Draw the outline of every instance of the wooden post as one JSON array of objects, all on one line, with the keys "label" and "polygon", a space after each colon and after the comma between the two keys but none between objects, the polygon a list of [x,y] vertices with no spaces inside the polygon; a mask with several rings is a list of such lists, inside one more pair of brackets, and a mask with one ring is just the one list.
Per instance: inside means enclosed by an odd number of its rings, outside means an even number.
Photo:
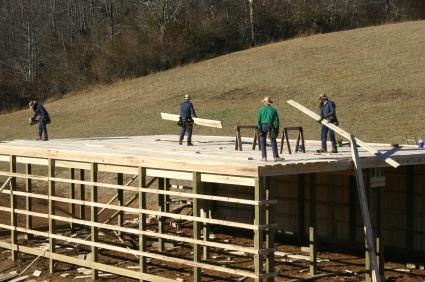
[{"label": "wooden post", "polygon": [[[165,195],[164,198],[164,208],[166,212],[169,212],[170,210],[170,199],[171,201],[170,195]],[[170,180],[169,178],[165,178],[164,181],[164,189],[165,191],[169,191],[170,189]]]},{"label": "wooden post", "polygon": [[356,139],[353,135],[350,135],[352,158],[354,163],[357,182],[358,193],[360,200],[360,206],[362,214],[363,220],[364,230],[367,243],[368,254],[371,261],[372,275],[372,279],[376,282],[381,282],[380,274],[379,265],[377,261],[374,244],[375,244],[374,239],[372,227],[367,200],[365,189],[365,187],[360,159],[358,152],[357,144]]},{"label": "wooden post", "polygon": [[[81,201],[85,201],[85,186],[84,184],[80,184],[79,186],[80,190],[80,199]],[[86,216],[85,215],[85,205],[80,205],[80,219],[85,220]],[[85,173],[84,169],[80,169],[80,180],[83,181],[85,180]]]},{"label": "wooden post", "polygon": [[[158,210],[162,212],[165,212],[164,194],[159,194],[157,195],[158,205]],[[165,218],[163,217],[159,217],[158,220],[158,233],[163,234],[164,232],[165,222]],[[163,252],[164,252],[164,241],[162,238],[158,238],[158,251]],[[158,190],[164,190],[164,188],[165,182],[163,178],[158,178]]]},{"label": "wooden post", "polygon": [[415,200],[414,202],[415,190],[415,166],[408,166],[406,169],[406,219],[405,217],[406,223],[406,252],[409,254],[413,254],[414,230],[414,206]]},{"label": "wooden post", "polygon": [[304,242],[305,240],[305,205],[304,201],[305,195],[305,175],[303,174],[299,174],[298,177],[298,183],[297,198],[298,202],[297,206],[298,214],[298,240],[300,244]]},{"label": "wooden post", "polygon": [[310,275],[317,275],[317,251],[316,228],[316,174],[310,174],[309,193],[309,217],[310,221],[309,234],[309,239],[310,261]]},{"label": "wooden post", "polygon": [[[51,180],[49,180],[48,183],[48,208],[49,230],[49,234],[54,234],[55,232],[55,220],[54,220],[50,217],[55,214],[55,202],[51,200],[51,196],[55,196],[55,182]],[[48,175],[49,179],[53,178],[54,176],[55,178],[55,160],[51,159],[48,159]],[[52,253],[56,252],[55,251],[56,239],[55,239],[50,236],[49,237],[49,251]],[[55,261],[51,258],[49,258],[49,273],[52,274],[54,273],[54,265]]]},{"label": "wooden post", "polygon": [[[273,273],[275,268],[274,261],[275,236],[275,231],[276,231],[274,227],[270,227],[266,234],[266,248],[274,251],[270,251],[267,255],[266,262],[266,272],[269,274]],[[276,223],[276,205],[272,204],[268,204],[266,211],[266,224],[270,225]],[[265,177],[266,200],[275,200],[275,192],[272,186],[272,179],[269,177]],[[270,277],[266,280],[270,281],[274,281],[274,277]]]},{"label": "wooden post", "polygon": [[[192,193],[199,194],[201,187],[201,174],[198,172],[193,172]],[[193,221],[193,237],[196,241],[201,239],[201,223],[197,221]],[[193,243],[193,262],[201,262],[201,245]],[[193,204],[192,208],[194,217],[200,217],[200,210],[199,199],[193,198]],[[201,271],[202,271],[200,267],[194,267],[193,270],[194,281],[197,282],[201,281]]]},{"label": "wooden post", "polygon": [[[139,181],[139,188],[144,188],[146,185],[146,168],[142,167],[138,167]],[[146,232],[146,214],[139,212],[139,230],[144,232],[145,230]],[[146,193],[141,191],[139,191],[139,195],[138,199],[139,203],[139,209],[145,209],[146,207]],[[145,235],[139,234],[139,251],[144,252],[146,252],[147,249],[146,244],[146,239]],[[140,272],[145,273],[146,273],[147,269],[147,264],[146,257],[141,255],[140,256],[139,258]],[[144,281],[142,278],[140,281]]]},{"label": "wooden post", "polygon": [[[117,198],[120,206],[122,207],[124,204],[124,190],[120,189],[117,189]],[[119,211],[117,218],[117,225],[120,227],[122,227],[124,222],[124,211]],[[118,173],[117,176],[117,185],[123,185],[124,183],[123,177],[123,173]],[[118,234],[121,235],[121,231],[118,231]]]},{"label": "wooden post", "polygon": [[[263,177],[258,177],[260,178],[256,178],[255,182],[254,201],[261,201],[265,200],[266,196],[266,191],[264,187],[264,181]],[[265,206],[257,205],[253,208],[255,209],[254,216],[254,225],[263,225],[265,222]],[[254,230],[254,248],[258,250],[263,249],[264,245],[264,232],[261,230]],[[254,254],[254,262],[255,274],[259,277],[263,272],[263,257],[259,254]],[[255,281],[260,281],[262,280],[256,277]]]},{"label": "wooden post", "polygon": [[[98,166],[96,163],[92,163],[91,166],[91,181],[93,182],[97,182],[98,176]],[[97,223],[98,221],[98,208],[91,205],[90,209],[91,213],[91,222],[93,223]],[[97,186],[92,185],[91,190],[91,202],[93,203],[97,203],[98,199],[98,191]],[[95,244],[98,240],[98,229],[97,227],[91,226],[91,242]],[[98,263],[98,247],[92,246],[91,247],[91,254],[92,262],[96,263],[97,261]],[[94,280],[98,279],[98,270],[93,268],[92,271],[92,280]]]},{"label": "wooden post", "polygon": [[[73,200],[75,199],[75,184],[70,182],[69,187],[70,198]],[[74,216],[75,218],[75,205],[74,203],[70,203],[69,206],[69,211],[73,218]],[[73,180],[75,179],[75,169],[73,168],[69,168],[69,177],[72,181]],[[73,232],[75,228],[74,224],[71,221],[70,226],[71,232]]]},{"label": "wooden post", "polygon": [[[17,233],[16,229],[17,225],[17,215],[15,212],[17,205],[16,196],[15,198],[14,192],[16,189],[16,178],[12,177],[10,181],[10,209],[11,207],[10,216],[10,223],[11,227],[15,227],[11,230],[11,258],[13,261],[17,259],[18,252],[14,250],[14,245],[18,244],[17,243]],[[10,173],[16,173],[17,171],[16,160],[16,156],[11,155],[10,158]]]},{"label": "wooden post", "polygon": [[[32,181],[29,177],[25,180],[26,186],[26,191],[27,193],[31,193],[32,191]],[[25,196],[26,202],[26,210],[28,211],[32,211],[32,198],[28,196],[26,198]],[[32,229],[32,216],[30,215],[26,215],[26,228],[28,229]],[[31,175],[32,171],[31,168],[31,164],[27,164],[25,165],[26,169],[26,173],[28,175],[26,176]],[[33,237],[33,235],[28,233],[27,234],[26,236],[28,240],[31,240]]]},{"label": "wooden post", "polygon": [[358,197],[357,194],[356,181],[354,176],[349,176],[349,235],[350,241],[353,245],[356,241],[356,236],[357,216],[357,201]]},{"label": "wooden post", "polygon": [[[211,201],[207,200],[201,200],[202,207],[201,210],[201,217],[205,218],[209,217]],[[210,225],[206,223],[203,223],[202,236],[203,234],[203,241],[209,241],[210,231]],[[202,186],[202,194],[206,194],[211,195],[210,192],[210,183],[203,183]],[[208,246],[203,246],[203,252],[202,252],[204,260],[208,260],[210,255],[210,250]]]}]

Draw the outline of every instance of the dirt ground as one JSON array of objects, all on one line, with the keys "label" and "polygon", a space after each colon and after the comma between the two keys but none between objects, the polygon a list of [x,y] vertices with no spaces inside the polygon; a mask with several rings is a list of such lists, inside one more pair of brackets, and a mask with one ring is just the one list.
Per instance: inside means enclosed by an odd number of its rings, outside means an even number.
[{"label": "dirt ground", "polygon": [[[318,263],[319,274],[325,275],[315,281],[364,281],[364,258],[348,254],[327,252],[318,252],[318,258],[324,260]],[[88,275],[88,272],[82,273],[80,267],[57,262],[56,266],[57,272],[51,277],[48,272],[48,260],[44,258],[39,258],[22,275],[31,275],[26,281],[67,281],[71,280],[90,281],[90,277],[80,278]],[[308,276],[309,262],[303,259],[296,259],[286,256],[276,256],[275,261],[278,274],[276,281],[297,281]],[[180,278],[180,281],[192,281],[192,268],[184,267],[168,262],[148,259],[148,273],[174,279]],[[425,269],[408,269],[406,265],[389,261],[385,265],[385,276],[387,281],[425,281]],[[248,270],[253,266],[252,255],[242,254],[231,254],[217,251],[213,249],[210,254],[212,260],[220,264]],[[19,259],[14,262],[10,260],[10,250],[0,249],[0,272],[4,274],[16,270],[19,274],[34,260],[34,256],[19,253]],[[137,271],[138,259],[130,255],[125,255],[107,250],[100,250],[100,262],[125,268],[129,268]],[[191,246],[183,243],[169,242],[167,253],[176,257],[191,258]],[[203,281],[251,281],[253,280],[216,272],[203,272]],[[59,246],[57,252],[75,256],[89,253],[88,249],[78,245],[58,242]],[[246,238],[223,234],[214,233],[217,240],[244,245],[252,244],[252,241]],[[277,249],[281,252],[308,256],[308,253],[302,252],[300,246],[279,245]],[[37,237],[28,242],[23,235],[19,235],[21,244],[36,247],[44,244],[48,241],[44,238]],[[100,281],[136,281],[133,279],[101,273]],[[102,229],[100,237],[101,241],[120,243],[115,235]],[[192,232],[191,227],[184,227],[177,229],[168,226],[166,231],[170,233],[185,234],[189,237]],[[71,236],[83,239],[89,231],[80,229],[74,232],[67,231],[61,232],[66,236]],[[123,235],[124,240],[129,247],[137,249],[137,237]],[[31,276],[36,269],[41,271],[41,277]],[[136,227],[135,223],[127,221],[126,227]],[[5,234],[1,236],[1,241],[6,241],[10,238]],[[155,247],[148,243],[150,251],[155,251]],[[150,229],[155,228],[156,222],[149,225]]]}]

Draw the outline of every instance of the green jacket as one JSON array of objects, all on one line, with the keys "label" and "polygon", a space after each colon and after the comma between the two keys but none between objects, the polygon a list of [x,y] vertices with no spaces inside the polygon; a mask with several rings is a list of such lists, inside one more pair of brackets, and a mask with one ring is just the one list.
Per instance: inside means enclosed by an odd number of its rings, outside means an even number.
[{"label": "green jacket", "polygon": [[257,117],[257,124],[258,128],[261,128],[261,124],[265,124],[265,123],[269,124],[273,124],[276,129],[279,129],[279,125],[280,126],[278,113],[276,109],[270,105],[264,105],[259,109]]}]

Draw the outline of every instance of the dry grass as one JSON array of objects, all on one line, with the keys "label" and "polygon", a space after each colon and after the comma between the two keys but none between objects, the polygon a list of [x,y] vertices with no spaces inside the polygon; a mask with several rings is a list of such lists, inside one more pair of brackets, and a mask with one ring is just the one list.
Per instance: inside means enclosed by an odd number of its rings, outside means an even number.
[{"label": "dry grass", "polygon": [[[225,128],[221,130],[205,128],[196,128],[195,133],[222,135],[233,135],[236,124],[254,124],[259,101],[265,95],[273,96],[284,125],[304,125],[308,138],[318,139],[318,125],[285,103],[289,97],[312,108],[317,108],[317,98],[320,93],[327,93],[337,104],[341,126],[367,141],[401,142],[405,133],[412,133],[418,136],[425,136],[424,124],[425,114],[425,20],[308,37],[272,44],[173,69],[141,78],[93,88],[47,104],[53,120],[49,129],[51,138],[100,136],[137,135],[160,133],[175,133],[179,130],[174,123],[160,120],[160,111],[177,113],[179,103],[184,94],[190,94],[200,117],[223,120]],[[26,110],[0,116],[1,139],[32,138],[36,136],[35,129],[27,126],[27,118],[32,113]]]}]

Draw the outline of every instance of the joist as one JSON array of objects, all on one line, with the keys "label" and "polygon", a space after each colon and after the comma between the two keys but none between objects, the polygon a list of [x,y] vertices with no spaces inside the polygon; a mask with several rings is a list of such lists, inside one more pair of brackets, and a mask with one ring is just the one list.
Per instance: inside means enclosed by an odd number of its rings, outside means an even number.
[{"label": "joist", "polygon": [[[218,128],[222,128],[222,125],[221,121],[215,120],[206,119],[200,118],[196,118],[194,117],[193,119],[195,124],[197,125],[211,127]],[[167,120],[178,122],[180,117],[179,115],[166,113],[161,113],[161,115],[162,119]]]},{"label": "joist", "polygon": [[13,177],[8,177],[7,179],[0,188],[0,192],[5,189],[10,182],[12,178]]},{"label": "joist", "polygon": [[[372,154],[377,156],[383,159],[387,163],[396,169],[400,164],[391,158],[381,153],[375,148],[372,147],[365,142],[362,141],[357,138],[355,138],[357,145],[358,145]],[[321,117],[319,115],[298,103],[293,100],[288,100],[287,103],[309,116],[315,120],[319,121]],[[320,123],[331,129],[345,138],[349,140],[351,135],[346,131],[324,119]]]}]

